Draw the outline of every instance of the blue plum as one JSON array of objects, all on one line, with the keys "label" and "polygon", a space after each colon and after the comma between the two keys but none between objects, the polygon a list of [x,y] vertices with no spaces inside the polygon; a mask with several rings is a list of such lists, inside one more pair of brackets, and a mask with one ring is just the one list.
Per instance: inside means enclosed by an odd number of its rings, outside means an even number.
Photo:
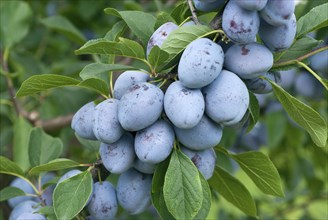
[{"label": "blue plum", "polygon": [[160,116],[162,112],[163,108],[163,104],[164,94],[161,89],[149,83],[138,83],[130,87],[128,91],[124,94],[119,103],[118,108],[118,118],[120,123],[125,130],[132,131],[137,131],[147,127],[154,123]]},{"label": "blue plum", "polygon": [[317,99],[322,97],[323,93],[323,87],[320,83],[311,73],[303,71],[298,74],[295,80],[294,87],[295,91],[297,94],[306,98]]},{"label": "blue plum", "polygon": [[81,173],[82,173],[80,170],[74,169],[72,170],[71,170],[65,173],[58,181],[57,185],[65,180]]},{"label": "blue plum", "polygon": [[268,71],[272,67],[273,63],[273,55],[271,51],[263,45],[256,43],[252,43],[244,45],[234,45],[229,48],[225,54],[225,60],[224,65],[226,69],[235,73],[240,77],[244,79],[250,79],[259,76],[263,73]]},{"label": "blue plum", "polygon": [[258,13],[256,11],[252,11],[246,10],[242,8],[237,4],[235,0],[230,0],[226,6],[223,12],[222,19],[222,27],[225,33],[228,37],[230,39],[234,42],[242,44],[250,43],[255,41],[259,29],[260,21]]},{"label": "blue plum", "polygon": [[191,128],[197,125],[201,119],[204,113],[205,105],[204,97],[199,89],[189,89],[181,85],[180,81],[176,81],[171,83],[165,93],[164,98],[164,109],[167,116],[174,125],[179,128]]},{"label": "blue plum", "polygon": [[198,151],[194,151],[187,148],[182,147],[181,149],[184,154],[188,156],[202,174],[206,180],[210,179],[212,177],[216,163],[216,155],[213,149],[214,148],[205,149],[207,150]]},{"label": "blue plum", "polygon": [[275,51],[280,51],[284,50],[288,48],[293,44],[294,38],[296,34],[296,19],[295,15],[292,15],[292,16],[288,21],[287,23],[280,26],[273,26],[267,23],[262,19],[261,22],[259,33],[260,38],[261,38],[264,43],[270,50]]},{"label": "blue plum", "polygon": [[97,140],[93,132],[94,116],[94,111],[95,105],[93,102],[89,102],[80,108],[74,115],[72,119],[71,126],[72,128],[80,137],[93,140]]},{"label": "blue plum", "polygon": [[[53,203],[52,197],[55,186],[56,185],[50,185],[43,191],[42,195],[41,195],[44,202],[47,206],[51,206]],[[55,179],[55,174],[53,173],[45,173],[41,178],[41,186],[43,186],[53,179],[54,177]]]},{"label": "blue plum", "polygon": [[[261,94],[269,93],[272,92],[273,89],[269,81],[266,80],[259,77],[256,78],[245,80],[244,81],[248,89],[254,93]],[[267,72],[262,75],[262,76],[275,82],[279,84],[281,81],[281,76],[279,72]]]},{"label": "blue plum", "polygon": [[167,22],[162,25],[153,33],[148,42],[147,46],[147,50],[146,52],[147,56],[148,56],[151,50],[155,45],[159,47],[161,47],[161,46],[170,33],[178,28],[178,26],[172,22]]},{"label": "blue plum", "polygon": [[295,6],[295,1],[285,0],[268,0],[267,4],[266,5],[262,11],[260,12],[260,16],[269,24],[274,26],[278,26],[286,24],[291,18],[294,12]]},{"label": "blue plum", "polygon": [[223,70],[218,78],[212,83],[208,86],[203,89],[203,93],[205,98],[205,111],[208,116],[217,123],[225,125],[232,125],[238,123],[242,119],[246,112],[249,105],[249,96],[247,88],[243,81],[234,73],[226,70]]},{"label": "blue plum", "polygon": [[186,48],[182,54],[181,58],[178,65],[178,76],[180,81],[182,85],[188,88],[200,88],[205,86],[209,84],[218,76],[222,69],[224,57],[224,54],[221,46],[210,40],[206,38],[200,38],[191,42]]},{"label": "blue plum", "polygon": [[137,158],[134,163],[134,168],[140,172],[147,174],[153,174],[156,168],[156,164],[155,164],[144,162]]},{"label": "blue plum", "polygon": [[314,55],[310,57],[309,56],[310,65],[314,70],[320,73],[326,78],[328,77],[328,50],[325,50],[321,52]]},{"label": "blue plum", "polygon": [[111,144],[107,144],[101,143],[99,151],[104,166],[109,172],[118,174],[123,172],[129,169],[133,164],[135,158],[134,143],[134,139],[132,135],[126,131],[119,140]]},{"label": "blue plum", "polygon": [[225,0],[193,0],[195,8],[200,11],[207,12],[216,11],[220,10],[218,9],[223,6],[225,2]]},{"label": "blue plum", "polygon": [[95,107],[94,118],[94,122],[93,131],[98,140],[104,143],[110,144],[116,142],[123,135],[124,131],[118,120],[118,106],[120,101],[116,99],[111,98],[106,100],[105,100],[100,103]]},{"label": "blue plum", "polygon": [[10,220],[16,220],[21,214],[26,213],[32,213],[37,211],[41,208],[40,204],[34,201],[28,200],[26,200],[16,206],[15,207],[10,214],[9,219]]},{"label": "blue plum", "polygon": [[130,169],[120,175],[117,184],[117,198],[119,203],[129,214],[133,215],[138,214],[146,210],[150,206],[151,202],[151,193],[152,175],[145,174],[141,173],[134,169]]},{"label": "blue plum", "polygon": [[149,163],[158,163],[166,159],[172,151],[174,142],[174,131],[170,124],[166,121],[161,119],[156,122],[150,126],[144,129],[139,131],[136,133],[134,145],[136,154],[141,161]]},{"label": "blue plum", "polygon": [[296,77],[297,69],[289,69],[291,70],[280,71],[281,79],[281,81],[280,86],[285,89],[290,89],[294,83]]},{"label": "blue plum", "polygon": [[193,150],[203,150],[216,146],[221,141],[222,135],[222,127],[218,124],[214,122],[210,119],[204,114],[201,120],[195,127],[188,129],[182,129],[175,127],[174,128],[176,135],[177,139],[186,147]]},{"label": "blue plum", "polygon": [[92,217],[97,220],[104,219],[113,219],[115,216],[118,210],[118,204],[115,189],[111,183],[107,181],[102,181],[104,182],[99,182],[95,183],[93,188],[94,188],[92,196],[87,208],[89,212]]},{"label": "blue plum", "polygon": [[22,214],[18,216],[15,220],[46,220],[46,217],[40,214],[36,213],[22,213]]},{"label": "blue plum", "polygon": [[248,10],[252,10],[255,11],[253,10],[259,11],[263,9],[266,5],[268,0],[235,0],[238,5],[239,6],[244,9]]},{"label": "blue plum", "polygon": [[[15,178],[10,184],[11,187],[16,187],[20,189],[26,193],[27,194],[34,194],[36,193],[33,189],[31,185],[24,180],[20,178]],[[29,200],[31,200],[35,197],[27,196],[18,196],[10,199],[8,199],[8,203],[11,208],[13,208],[19,204],[23,202]]]},{"label": "blue plum", "polygon": [[128,89],[132,86],[140,82],[145,82],[150,78],[149,74],[146,73],[141,71],[126,71],[119,75],[119,76],[116,80],[114,86],[114,95],[115,99],[121,99],[121,98]]}]

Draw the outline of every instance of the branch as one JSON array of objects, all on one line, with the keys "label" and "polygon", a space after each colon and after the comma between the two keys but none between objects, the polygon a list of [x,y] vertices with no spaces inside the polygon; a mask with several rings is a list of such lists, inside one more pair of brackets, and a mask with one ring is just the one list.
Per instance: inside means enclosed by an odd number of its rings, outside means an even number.
[{"label": "branch", "polygon": [[196,23],[194,24],[199,25],[200,23],[196,13],[196,11],[193,5],[192,0],[187,0],[188,5],[192,15],[192,20]]},{"label": "branch", "polygon": [[59,116],[55,118],[47,120],[38,120],[34,122],[34,125],[42,127],[45,131],[51,131],[58,130],[69,125],[70,124],[74,114],[68,114],[70,115],[60,116]]}]

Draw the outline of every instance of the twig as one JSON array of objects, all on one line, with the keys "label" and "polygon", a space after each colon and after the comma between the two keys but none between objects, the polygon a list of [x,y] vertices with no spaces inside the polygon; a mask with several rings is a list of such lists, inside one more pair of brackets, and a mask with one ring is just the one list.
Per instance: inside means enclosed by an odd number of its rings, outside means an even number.
[{"label": "twig", "polygon": [[65,127],[70,124],[73,117],[73,114],[68,114],[70,115],[60,116],[59,116],[55,118],[47,120],[38,120],[34,122],[34,125],[42,127],[45,131],[52,131],[57,130],[61,128]]},{"label": "twig", "polygon": [[196,11],[193,5],[192,0],[187,0],[188,5],[192,15],[192,20],[196,23],[194,24],[199,25],[200,23],[197,16]]}]

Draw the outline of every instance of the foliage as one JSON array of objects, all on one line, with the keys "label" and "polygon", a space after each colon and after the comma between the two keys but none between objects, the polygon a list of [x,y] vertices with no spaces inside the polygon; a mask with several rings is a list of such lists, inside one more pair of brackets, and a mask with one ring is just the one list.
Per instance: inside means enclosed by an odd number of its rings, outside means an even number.
[{"label": "foliage", "polygon": [[[1,182],[1,201],[25,194],[21,189],[8,186],[12,175],[28,181],[39,198],[42,193],[37,180],[46,172],[57,172],[58,177],[70,168],[82,168],[83,172],[58,184],[53,194],[54,206],[45,206],[39,211],[50,218],[69,219],[88,215],[85,207],[92,192],[92,182],[105,176],[98,159],[99,141],[82,140],[69,126],[73,114],[84,104],[92,100],[96,103],[113,96],[113,82],[122,70],[141,70],[147,73],[158,83],[164,83],[173,78],[179,58],[189,43],[196,39],[204,37],[217,40],[223,43],[226,39],[222,30],[217,30],[207,25],[182,26],[171,33],[161,47],[155,46],[147,57],[145,51],[150,36],[162,24],[170,21],[179,25],[190,16],[188,5],[184,2],[154,0],[143,4],[139,1],[112,1],[108,4],[102,1],[86,1],[80,0],[75,3],[50,1],[3,1],[0,6],[1,26],[1,78],[0,103],[1,107],[0,162],[0,174],[6,180]],[[317,53],[328,49],[320,46],[322,31],[327,29],[328,21],[326,10],[328,2],[310,10],[312,2],[297,6],[297,33],[291,48],[282,52],[275,52],[272,70],[277,71],[295,68],[308,70],[325,90],[319,100],[301,96],[291,89],[285,89],[269,79],[274,91],[267,99],[268,105],[262,107],[257,96],[250,92],[249,121],[242,129],[228,128],[216,150],[217,162],[213,176],[208,182],[176,144],[169,158],[159,164],[153,175],[151,195],[153,205],[158,213],[145,212],[136,216],[140,220],[148,217],[168,219],[244,218],[248,216],[272,219],[281,218],[327,218],[328,212],[315,212],[322,209],[327,199],[327,175],[325,169],[327,165],[327,80],[324,75],[313,71],[309,66],[307,59]],[[258,123],[266,126],[261,135],[268,137],[264,143],[251,145],[240,141],[255,130]],[[216,17],[214,13],[202,13],[199,17],[204,24]],[[8,217],[8,208],[3,203],[3,219]],[[117,182],[117,176],[112,173],[107,179]],[[308,36],[311,32],[318,33],[318,39]],[[128,218],[126,213],[122,211],[117,214],[123,218]],[[269,104],[278,105],[278,109],[271,109]],[[50,181],[48,187],[57,183]]]}]

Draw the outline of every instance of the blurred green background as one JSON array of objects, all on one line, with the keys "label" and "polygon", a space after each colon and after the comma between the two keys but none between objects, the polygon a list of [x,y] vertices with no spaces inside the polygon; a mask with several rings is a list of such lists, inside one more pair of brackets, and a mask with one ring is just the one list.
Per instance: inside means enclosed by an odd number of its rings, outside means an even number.
[{"label": "blurred green background", "polygon": [[[28,31],[25,37],[11,47],[8,57],[8,66],[9,74],[4,73],[4,67],[1,61],[0,96],[0,145],[1,155],[14,159],[13,152],[18,152],[26,137],[25,130],[31,126],[29,121],[18,117],[8,90],[17,90],[24,80],[35,74],[59,74],[79,78],[79,73],[84,66],[95,61],[95,57],[89,56],[75,56],[74,51],[83,45],[87,40],[103,37],[119,19],[115,17],[106,15],[102,9],[112,7],[118,10],[138,10],[151,13],[156,16],[159,11],[170,11],[181,1],[175,0],[77,0],[26,0],[27,9],[22,11],[15,9],[12,13],[12,21],[8,21],[1,15],[1,25],[3,29],[14,21],[16,13],[27,13],[24,25]],[[261,118],[254,131],[247,135],[240,129],[226,129],[221,145],[235,152],[242,152],[252,150],[258,150],[267,154],[276,166],[281,176],[286,197],[282,198],[271,197],[260,192],[236,164],[223,155],[218,154],[218,163],[231,172],[247,186],[256,201],[260,219],[328,219],[328,180],[327,148],[320,149],[314,145],[308,135],[290,120],[274,97],[270,95],[265,97],[261,109]],[[68,118],[84,104],[97,98],[98,94],[75,87],[66,87],[50,90],[37,95],[17,99],[25,112],[29,113],[30,120],[37,116],[36,125],[39,120],[47,120],[64,116]],[[96,152],[93,148],[83,146],[77,140],[68,122],[58,127],[45,129],[50,135],[61,138],[65,148],[63,156],[84,163],[93,163],[96,159]],[[218,195],[214,195],[212,206],[208,219],[250,219]],[[290,85],[289,92],[316,109],[327,119],[327,93],[323,94],[317,99],[300,95]],[[313,1],[302,1],[297,7],[296,14],[298,18],[316,5],[326,2],[326,0],[317,0]],[[158,219],[155,209],[151,209],[146,213],[131,218],[121,210],[118,219]],[[0,205],[0,219],[7,219],[11,209],[3,201]],[[13,178],[6,175],[0,175],[0,190],[8,185]],[[328,34],[326,29],[316,34],[319,39],[327,39]],[[1,59],[5,56],[3,35],[0,41]],[[127,64],[132,60],[124,59],[117,61]],[[0,0],[0,8],[8,0]],[[132,34],[127,32],[125,37],[134,38]],[[112,175],[111,179],[115,182],[116,177]],[[24,165],[24,161],[19,162]],[[15,35],[14,31],[10,34]]]}]

